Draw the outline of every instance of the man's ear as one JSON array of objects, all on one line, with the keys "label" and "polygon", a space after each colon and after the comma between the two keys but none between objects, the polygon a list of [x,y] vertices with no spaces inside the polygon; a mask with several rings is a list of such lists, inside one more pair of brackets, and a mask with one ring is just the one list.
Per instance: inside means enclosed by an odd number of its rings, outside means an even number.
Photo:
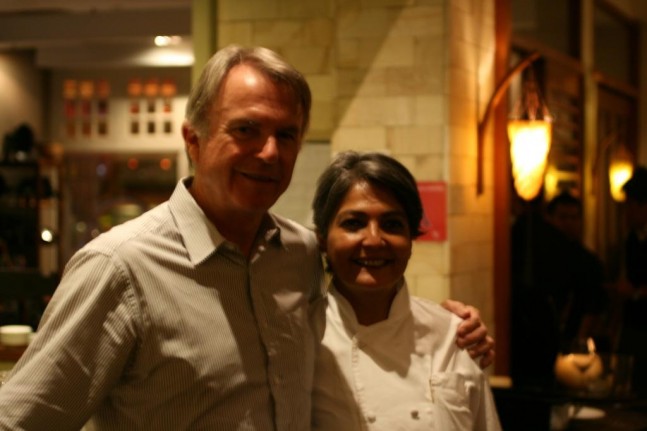
[{"label": "man's ear", "polygon": [[186,120],[182,125],[182,135],[185,143],[185,147],[187,154],[189,158],[189,162],[194,165],[199,159],[199,138],[196,132],[194,127]]}]

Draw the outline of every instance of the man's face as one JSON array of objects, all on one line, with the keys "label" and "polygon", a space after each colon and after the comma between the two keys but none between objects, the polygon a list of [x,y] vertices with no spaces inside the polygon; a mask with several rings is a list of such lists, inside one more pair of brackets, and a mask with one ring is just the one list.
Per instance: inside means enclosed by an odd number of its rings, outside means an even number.
[{"label": "man's face", "polygon": [[294,95],[285,87],[276,83],[249,65],[240,64],[230,70],[211,109],[211,124],[209,137],[198,138],[194,131],[185,124],[183,132],[188,151],[195,169],[195,174],[191,189],[196,200],[210,218],[239,215],[261,215],[268,210],[288,187],[304,133],[302,129],[303,115]]},{"label": "man's face", "polygon": [[567,236],[573,240],[580,241],[581,239],[582,225],[582,217],[580,208],[576,205],[571,205],[563,204],[557,206],[554,211],[553,214],[549,215],[549,220],[553,225]]},{"label": "man's face", "polygon": [[643,203],[639,202],[634,199],[628,198],[626,202],[626,214],[627,224],[630,229],[644,229],[647,225],[647,203]]}]

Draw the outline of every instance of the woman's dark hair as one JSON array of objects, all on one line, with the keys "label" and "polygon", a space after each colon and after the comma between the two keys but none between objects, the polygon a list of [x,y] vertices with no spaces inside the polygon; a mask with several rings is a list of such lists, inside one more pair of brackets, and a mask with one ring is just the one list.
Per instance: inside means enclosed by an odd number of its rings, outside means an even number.
[{"label": "woman's dark hair", "polygon": [[360,153],[353,151],[347,151],[338,154],[326,170],[319,177],[315,194],[312,205],[314,225],[318,235],[322,238],[327,238],[329,226],[344,198],[353,185],[364,182],[391,193],[405,211],[412,239],[424,233],[420,230],[420,225],[423,215],[423,209],[415,179],[405,166],[395,159],[384,154],[375,152]]}]

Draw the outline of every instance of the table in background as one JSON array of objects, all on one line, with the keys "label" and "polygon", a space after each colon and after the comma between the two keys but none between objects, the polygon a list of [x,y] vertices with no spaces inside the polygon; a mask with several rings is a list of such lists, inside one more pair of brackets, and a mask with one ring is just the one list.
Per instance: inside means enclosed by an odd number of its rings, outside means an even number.
[{"label": "table in background", "polygon": [[6,370],[10,370],[24,353],[26,346],[7,346],[0,344],[0,371]]},{"label": "table in background", "polygon": [[498,411],[504,431],[550,431],[550,420],[553,407],[566,405],[585,406],[600,409],[605,412],[605,417],[594,419],[571,419],[566,430],[571,431],[647,431],[647,397],[629,396],[607,396],[585,395],[578,393],[560,390],[549,391],[536,389],[504,388],[492,387]]},{"label": "table in background", "polygon": [[632,407],[628,406],[608,407],[602,409],[607,414],[603,417],[598,419],[571,419],[567,431],[643,431],[647,430],[647,403],[641,406],[636,406]]}]

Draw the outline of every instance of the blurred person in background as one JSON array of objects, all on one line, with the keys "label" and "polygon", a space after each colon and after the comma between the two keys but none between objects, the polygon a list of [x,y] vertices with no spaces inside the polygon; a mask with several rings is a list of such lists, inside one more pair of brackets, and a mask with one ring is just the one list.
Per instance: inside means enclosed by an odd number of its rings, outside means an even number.
[{"label": "blurred person in background", "polygon": [[605,269],[601,259],[584,245],[582,238],[583,217],[581,200],[565,191],[550,200],[546,206],[546,220],[565,236],[572,254],[568,259],[569,266],[575,272],[573,289],[568,292],[569,297],[562,316],[562,350],[568,350],[573,343],[591,337],[595,338],[597,350],[610,352],[612,334],[608,333],[609,308],[607,307],[609,299],[607,291],[609,286]]},{"label": "blurred person in background", "polygon": [[647,394],[647,167],[637,167],[632,176],[623,187],[626,198],[625,204],[627,233],[624,249],[624,271],[617,285],[618,292],[624,299],[624,306],[619,349],[620,353],[628,354],[634,356],[633,379],[633,390],[642,394]]},{"label": "blurred person in background", "polygon": [[[580,201],[569,194],[560,194],[546,205],[542,194],[527,204],[525,210],[516,218],[511,230],[511,315],[510,372],[515,386],[546,390],[554,389],[556,382],[554,368],[558,355],[580,347],[587,337],[596,334],[598,324],[605,318],[605,278],[604,269],[596,256],[584,247],[581,238],[582,213]],[[601,344],[609,344],[606,334]]]}]

